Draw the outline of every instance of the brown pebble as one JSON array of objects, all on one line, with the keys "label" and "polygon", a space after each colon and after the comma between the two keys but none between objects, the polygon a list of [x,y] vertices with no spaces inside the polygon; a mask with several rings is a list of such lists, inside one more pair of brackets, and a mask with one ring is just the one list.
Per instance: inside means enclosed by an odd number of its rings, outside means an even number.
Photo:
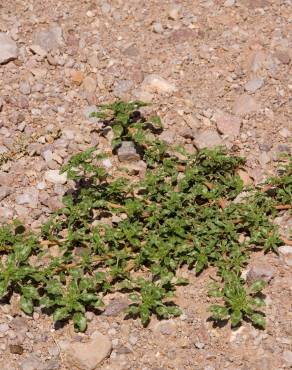
[{"label": "brown pebble", "polygon": [[24,351],[23,347],[21,345],[17,345],[11,344],[9,345],[10,353],[15,354],[22,355]]}]

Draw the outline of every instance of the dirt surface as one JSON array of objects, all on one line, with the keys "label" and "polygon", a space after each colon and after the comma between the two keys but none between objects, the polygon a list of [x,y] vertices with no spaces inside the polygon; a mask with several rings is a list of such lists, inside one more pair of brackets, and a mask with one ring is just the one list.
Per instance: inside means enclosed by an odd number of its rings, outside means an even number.
[{"label": "dirt surface", "polygon": [[[2,0],[0,6],[0,32],[9,35],[0,37],[0,216],[1,223],[17,217],[36,230],[61,203],[62,195],[73,184],[58,175],[58,170],[72,154],[94,145],[110,151],[110,134],[104,137],[99,134],[99,123],[88,116],[96,104],[113,101],[118,98],[128,100],[139,99],[153,103],[149,108],[159,112],[165,128],[161,138],[170,144],[181,143],[191,152],[203,146],[226,145],[230,151],[247,156],[246,180],[257,183],[278,169],[279,153],[291,151],[292,111],[292,4],[291,0],[189,0],[177,2],[150,0],[144,2],[132,0],[93,1],[81,0]],[[248,323],[233,331],[228,324],[220,329],[208,321],[206,283],[212,271],[206,271],[198,277],[191,271],[182,271],[191,281],[191,285],[178,289],[176,300],[183,309],[183,315],[177,319],[159,322],[153,319],[148,328],[143,328],[138,320],[125,320],[122,311],[126,303],[119,295],[109,301],[106,314],[95,316],[88,313],[89,327],[86,334],[75,334],[71,324],[55,329],[51,318],[37,311],[31,318],[20,312],[17,297],[13,297],[11,303],[0,305],[0,368],[4,370],[105,369],[137,369],[141,370],[176,369],[286,369],[292,367],[292,282],[291,265],[276,255],[257,255],[250,265],[264,270],[271,280],[265,291],[267,296],[267,330],[257,330]],[[287,237],[292,222],[289,213],[283,212],[277,219]],[[113,156],[109,170],[114,172],[119,160]]]}]

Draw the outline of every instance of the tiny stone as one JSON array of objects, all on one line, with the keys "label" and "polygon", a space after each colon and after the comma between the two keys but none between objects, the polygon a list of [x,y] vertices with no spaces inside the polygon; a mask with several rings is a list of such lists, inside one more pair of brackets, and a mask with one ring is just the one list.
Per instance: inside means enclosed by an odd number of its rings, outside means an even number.
[{"label": "tiny stone", "polygon": [[0,32],[0,64],[5,64],[17,58],[18,56],[18,48],[16,44],[11,38],[9,35],[3,32]]},{"label": "tiny stone", "polygon": [[107,306],[103,314],[106,316],[116,316],[123,311],[129,306],[129,302],[125,299],[121,298],[117,298],[117,299],[112,300]]},{"label": "tiny stone", "polygon": [[19,90],[22,94],[27,95],[29,95],[31,93],[31,89],[30,84],[26,81],[24,81],[20,83]]},{"label": "tiny stone", "polygon": [[7,186],[0,186],[0,201],[1,201],[8,196],[11,192],[11,188]]},{"label": "tiny stone", "polygon": [[153,31],[158,34],[164,33],[163,32],[163,27],[161,23],[159,22],[155,22],[153,25]]},{"label": "tiny stone", "polygon": [[224,6],[226,7],[230,7],[234,5],[235,4],[235,0],[227,0],[224,2]]},{"label": "tiny stone", "polygon": [[292,266],[292,246],[288,246],[286,245],[278,248],[278,252],[280,257],[280,260],[284,263],[289,266]]},{"label": "tiny stone", "polygon": [[163,94],[166,93],[172,93],[177,91],[177,89],[175,85],[169,82],[165,79],[159,75],[151,74],[151,75],[146,76],[142,83],[142,89],[143,89],[147,92],[152,93],[154,92]]},{"label": "tiny stone", "polygon": [[233,106],[233,113],[237,115],[244,115],[253,112],[258,111],[260,107],[256,100],[252,97],[249,95],[242,95],[236,99]]},{"label": "tiny stone", "polygon": [[136,150],[134,143],[130,141],[124,141],[118,149],[117,153],[118,155],[118,157],[121,162],[130,161],[139,161],[140,159],[140,157]]},{"label": "tiny stone", "polygon": [[220,116],[216,121],[217,128],[220,133],[224,135],[228,135],[228,137],[233,138],[237,137],[239,135],[240,131],[241,123],[241,119],[238,117],[227,114],[223,114],[225,115]]},{"label": "tiny stone", "polygon": [[178,20],[180,16],[180,13],[179,15],[181,8],[182,7],[178,5],[174,5],[169,9],[168,13],[168,17],[172,20]]},{"label": "tiny stone", "polygon": [[0,326],[0,334],[2,334],[6,333],[9,329],[9,325],[6,323],[1,323]]},{"label": "tiny stone", "polygon": [[283,358],[289,366],[292,366],[292,351],[288,350],[284,350],[283,353]]},{"label": "tiny stone", "polygon": [[282,136],[284,138],[289,138],[291,135],[291,131],[290,133],[289,129],[285,128],[282,128],[279,132],[280,136]]},{"label": "tiny stone", "polygon": [[244,87],[247,92],[253,93],[262,87],[264,83],[264,80],[261,78],[255,78],[246,83]]},{"label": "tiny stone", "polygon": [[15,344],[15,345],[13,344],[11,344],[9,345],[10,353],[15,354],[22,355],[24,351],[23,347],[20,345]]},{"label": "tiny stone", "polygon": [[56,184],[65,184],[67,181],[67,172],[60,174],[59,170],[49,170],[45,172],[45,176],[44,177],[46,181]]},{"label": "tiny stone", "polygon": [[197,149],[208,148],[212,148],[223,144],[222,140],[220,136],[216,131],[207,130],[200,133],[195,137],[194,141],[194,145],[195,145]]},{"label": "tiny stone", "polygon": [[261,263],[256,263],[258,264],[254,264],[250,269],[247,275],[247,281],[248,283],[252,283],[257,280],[263,280],[267,282],[268,282],[273,278],[274,274],[274,270],[270,265]]}]

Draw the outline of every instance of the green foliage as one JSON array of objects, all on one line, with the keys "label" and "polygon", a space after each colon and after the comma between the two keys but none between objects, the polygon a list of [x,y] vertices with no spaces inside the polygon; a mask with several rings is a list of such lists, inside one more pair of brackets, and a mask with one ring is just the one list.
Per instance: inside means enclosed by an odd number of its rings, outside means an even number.
[{"label": "green foliage", "polygon": [[106,126],[110,126],[113,130],[114,136],[112,143],[114,149],[120,145],[122,141],[133,141],[136,145],[143,146],[147,144],[145,133],[148,130],[154,132],[160,131],[162,128],[161,119],[157,116],[152,116],[147,119],[140,113],[139,108],[146,106],[148,104],[138,101],[127,103],[119,101],[112,104],[107,104],[98,106],[98,112],[93,112],[90,116],[96,117],[102,120]]},{"label": "green foliage", "polygon": [[[243,190],[243,184],[236,171],[244,164],[244,159],[227,155],[223,149],[202,150],[195,155],[185,153],[178,155],[183,149],[170,150],[161,142],[155,140],[144,147],[144,159],[148,168],[143,180],[131,183],[124,178],[111,178],[100,164],[103,155],[93,148],[72,157],[63,169],[76,183],[76,190],[64,197],[64,204],[43,227],[41,235],[34,235],[25,231],[21,225],[5,225],[0,228],[0,298],[7,299],[14,292],[21,296],[20,305],[24,313],[31,314],[37,305],[47,312],[51,312],[55,321],[73,320],[76,330],[82,331],[86,330],[85,310],[102,310],[104,295],[114,292],[125,292],[133,302],[126,313],[134,317],[140,317],[143,325],[147,325],[152,314],[165,318],[180,315],[180,310],[175,304],[175,286],[188,282],[177,277],[177,272],[184,264],[198,273],[210,266],[214,266],[218,274],[218,283],[212,286],[208,293],[220,301],[210,307],[214,320],[230,320],[233,327],[245,319],[251,320],[256,326],[265,327],[264,315],[260,310],[264,305],[261,292],[264,286],[260,280],[248,288],[241,277],[242,268],[247,264],[252,250],[259,249],[265,251],[274,250],[282,243],[277,230],[271,221],[276,214],[275,204],[291,204],[291,165],[287,167],[281,177],[275,177],[269,183],[273,188],[273,193],[264,192],[259,189],[250,192],[250,196],[239,203],[232,202]],[[100,108],[100,117],[109,121],[116,133],[118,125],[122,127],[114,140],[135,139],[130,128],[138,123],[143,125],[147,123],[134,111],[143,106],[141,102],[128,103],[120,102]],[[52,248],[57,249],[58,253],[52,253]],[[152,123],[160,123],[153,118]]]}]

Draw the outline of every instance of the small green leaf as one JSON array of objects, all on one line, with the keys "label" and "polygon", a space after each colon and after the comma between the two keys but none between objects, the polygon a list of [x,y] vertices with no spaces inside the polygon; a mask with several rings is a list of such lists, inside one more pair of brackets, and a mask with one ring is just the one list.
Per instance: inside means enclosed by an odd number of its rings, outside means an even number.
[{"label": "small green leaf", "polygon": [[69,313],[66,307],[64,307],[56,309],[53,315],[53,318],[55,322],[63,320],[68,318],[69,314]]},{"label": "small green leaf", "polygon": [[39,298],[39,294],[37,289],[34,287],[30,285],[26,285],[28,286],[23,286],[21,290],[23,295],[24,296],[29,299],[37,299]]},{"label": "small green leaf", "polygon": [[258,280],[256,281],[251,285],[250,289],[252,293],[257,293],[262,291],[262,289],[266,287],[267,283],[264,281],[262,280]]},{"label": "small green leaf", "polygon": [[262,314],[254,313],[255,314],[251,315],[251,319],[253,323],[257,326],[262,327],[260,328],[265,328],[266,324],[266,322],[264,316]]},{"label": "small green leaf", "polygon": [[252,305],[258,308],[260,308],[264,306],[265,306],[265,301],[262,299],[258,297],[254,297],[254,298],[250,300],[252,301],[250,301]]},{"label": "small green leaf", "polygon": [[32,299],[27,298],[23,296],[20,299],[20,306],[23,311],[28,314],[32,314],[34,307],[32,300]]},{"label": "small green leaf", "polygon": [[7,293],[8,283],[5,281],[0,281],[0,299],[4,297]]},{"label": "small green leaf", "polygon": [[216,320],[223,320],[227,318],[228,318],[229,314],[228,313],[228,309],[226,307],[218,305],[212,305],[210,308],[210,309],[212,313],[212,317]]},{"label": "small green leaf", "polygon": [[86,330],[87,326],[87,321],[84,315],[85,314],[79,313],[81,312],[76,312],[73,316],[73,318],[74,326],[77,331],[84,332]]},{"label": "small green leaf", "polygon": [[231,321],[231,325],[234,326],[236,326],[241,322],[242,318],[242,312],[238,310],[239,311],[235,311],[231,313],[230,317]]}]

